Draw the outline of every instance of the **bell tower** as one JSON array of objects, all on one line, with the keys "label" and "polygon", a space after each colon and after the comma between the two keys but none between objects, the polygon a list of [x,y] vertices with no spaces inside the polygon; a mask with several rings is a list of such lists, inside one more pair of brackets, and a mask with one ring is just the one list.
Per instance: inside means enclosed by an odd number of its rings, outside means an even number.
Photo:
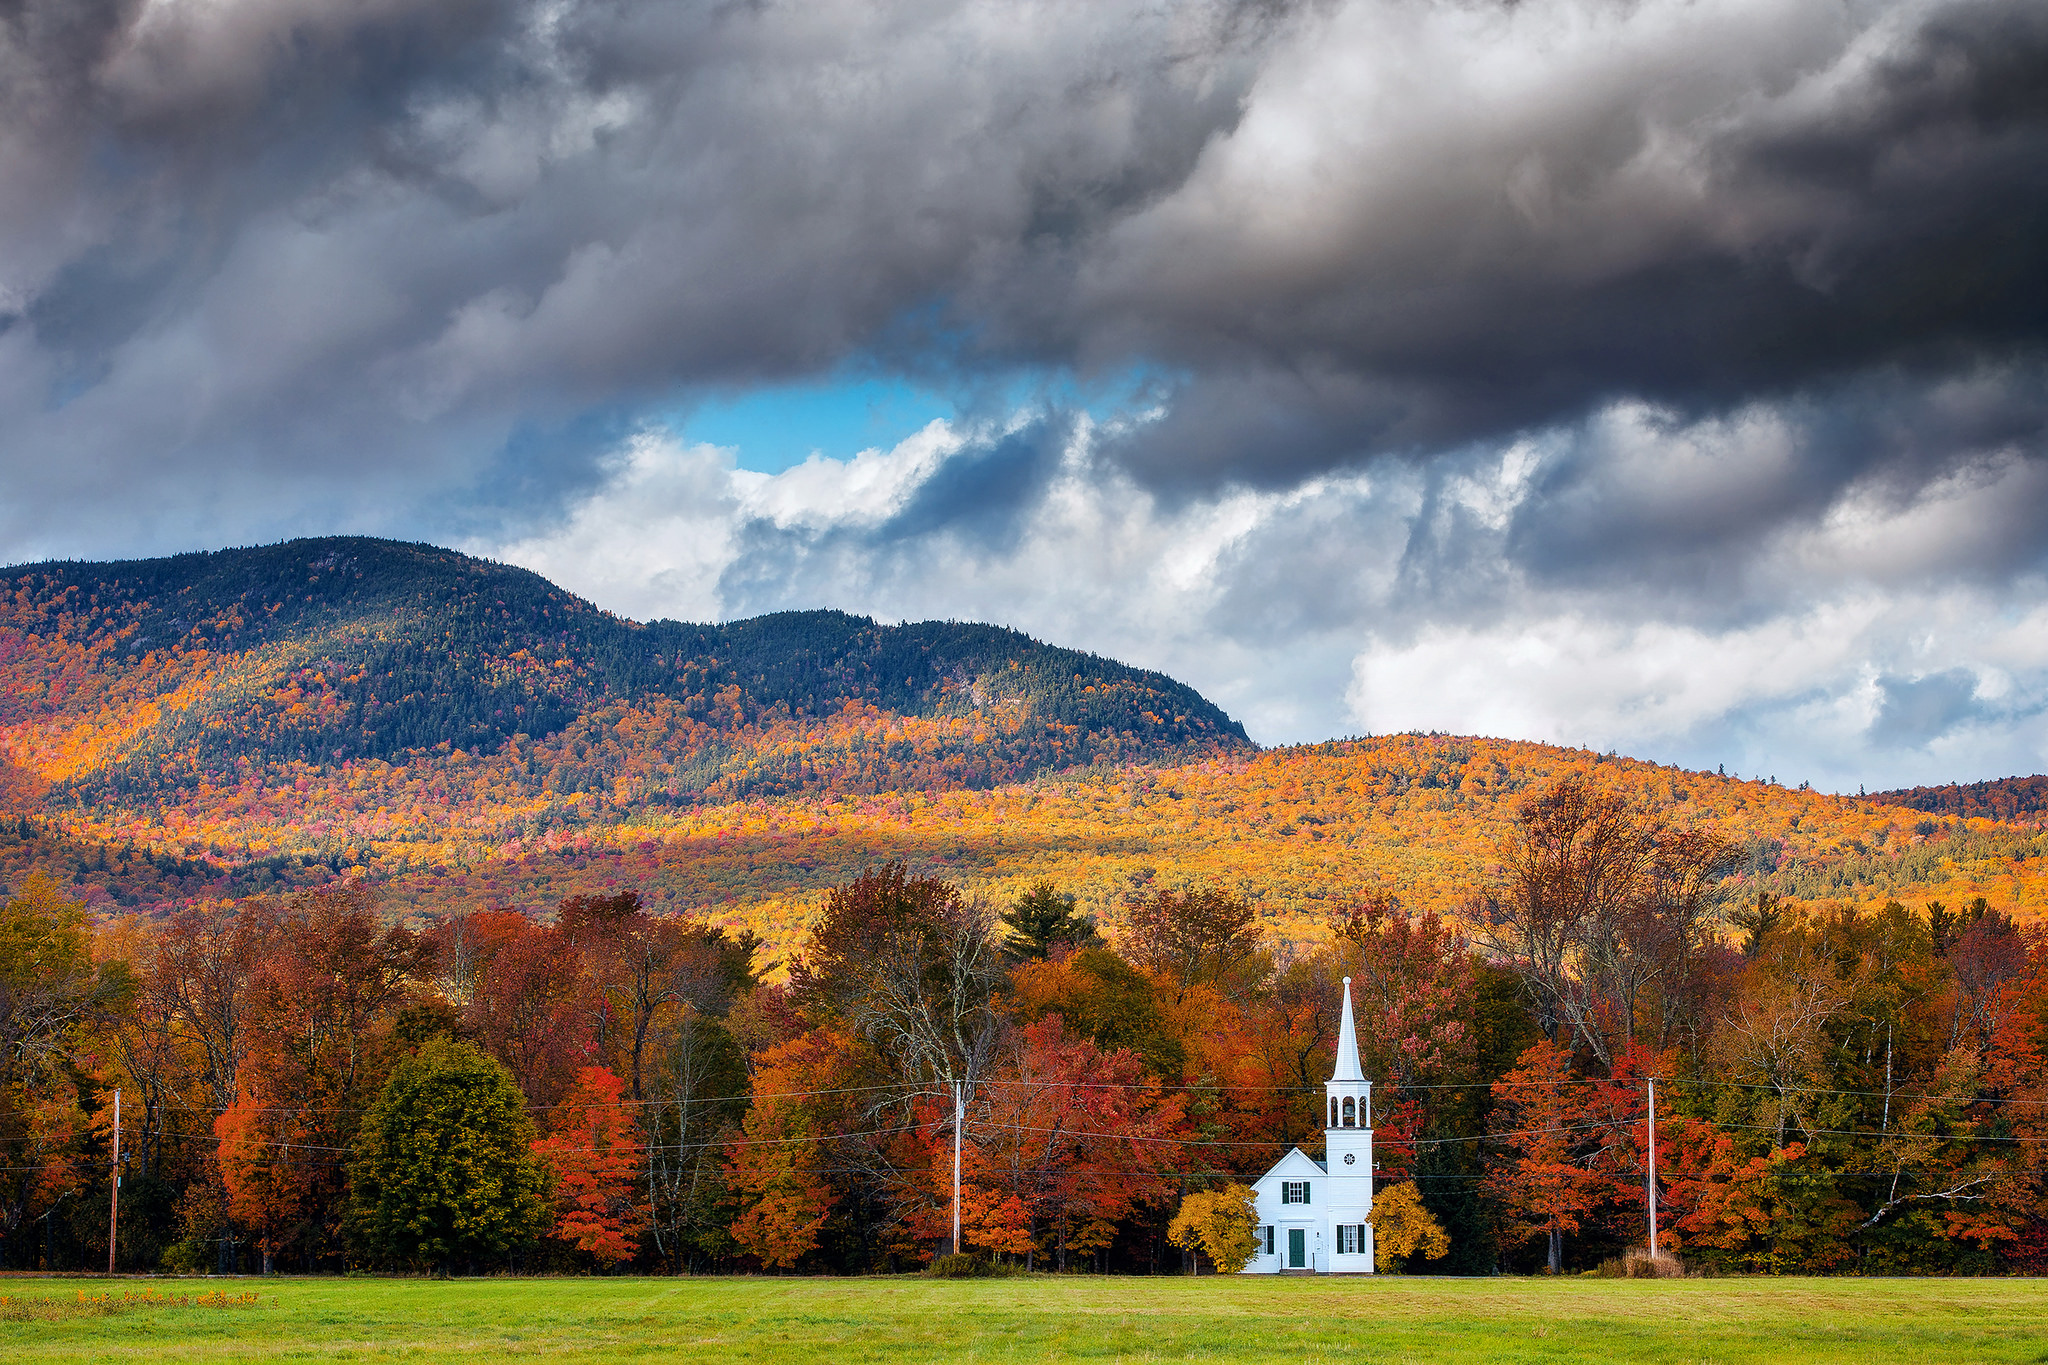
[{"label": "bell tower", "polygon": [[[1331,1208],[1338,1222],[1347,1217],[1363,1222],[1370,1216],[1373,1191],[1373,1136],[1371,1110],[1371,1084],[1364,1076],[1359,1055],[1349,977],[1346,977],[1334,1074],[1326,1084],[1326,1165],[1332,1185]],[[1371,1255],[1368,1231],[1363,1255]]]}]

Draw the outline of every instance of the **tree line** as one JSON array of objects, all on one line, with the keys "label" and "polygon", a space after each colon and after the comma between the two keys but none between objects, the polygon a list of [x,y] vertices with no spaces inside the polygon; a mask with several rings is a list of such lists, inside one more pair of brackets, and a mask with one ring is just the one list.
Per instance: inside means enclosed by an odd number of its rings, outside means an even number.
[{"label": "tree line", "polygon": [[1646,1241],[1653,1084],[1659,1250],[1720,1271],[1994,1273],[2048,1269],[2048,941],[1988,905],[1854,908],[1729,895],[1738,850],[1708,829],[1672,826],[1578,774],[1527,798],[1456,923],[1375,892],[1339,902],[1318,945],[1276,944],[1246,900],[1209,886],[1152,890],[1130,900],[1113,940],[1051,881],[1002,906],[900,864],[872,867],[831,890],[798,953],[778,973],[751,935],[647,909],[633,892],[569,897],[545,919],[509,909],[451,915],[421,931],[389,924],[362,883],[94,923],[47,878],[26,878],[0,912],[0,1265],[18,1270],[104,1267],[119,1091],[119,1266],[176,1270],[865,1271],[914,1268],[955,1250],[1051,1270],[1180,1271],[1240,1189],[1294,1144],[1318,1155],[1343,979],[1349,976],[1374,1104],[1378,1203],[1418,1234],[1380,1239],[1409,1272],[1477,1273],[1590,1268]]}]

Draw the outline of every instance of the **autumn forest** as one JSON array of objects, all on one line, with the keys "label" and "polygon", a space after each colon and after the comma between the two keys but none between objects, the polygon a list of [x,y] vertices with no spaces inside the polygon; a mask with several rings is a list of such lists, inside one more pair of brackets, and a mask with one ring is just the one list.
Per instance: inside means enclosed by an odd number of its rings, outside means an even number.
[{"label": "autumn forest", "polygon": [[1706,1272],[2003,1273],[2048,1271],[2048,796],[2040,779],[1841,797],[1808,790],[1794,774],[1693,772],[1608,754],[1486,738],[1409,734],[1260,750],[1224,712],[1174,680],[993,627],[796,613],[715,627],[622,621],[527,573],[425,547],[339,538],[146,562],[17,566],[0,583],[0,1268],[104,1267],[119,1094],[120,1266],[196,1270],[860,1271],[916,1268],[951,1250],[956,1137],[961,1249],[1031,1268],[1167,1273],[1214,1264],[1168,1231],[1190,1198],[1258,1175],[1293,1144],[1317,1156],[1342,980],[1350,977],[1374,1100],[1378,1188],[1433,1229],[1383,1268],[1454,1274],[1610,1268],[1645,1240],[1653,1082],[1661,1247]]}]

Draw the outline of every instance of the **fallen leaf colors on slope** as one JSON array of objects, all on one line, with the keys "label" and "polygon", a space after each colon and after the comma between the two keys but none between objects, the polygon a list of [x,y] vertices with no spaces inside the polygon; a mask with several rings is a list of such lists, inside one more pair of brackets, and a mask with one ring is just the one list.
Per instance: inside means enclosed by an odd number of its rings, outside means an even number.
[{"label": "fallen leaf colors on slope", "polygon": [[993,790],[753,803],[702,810],[509,849],[467,865],[393,876],[388,894],[420,913],[455,904],[548,904],[565,894],[637,887],[657,906],[702,909],[788,948],[813,909],[817,892],[875,861],[900,857],[1003,900],[1048,876],[1115,927],[1126,897],[1151,887],[1199,882],[1224,886],[1251,899],[1283,940],[1320,939],[1328,911],[1371,890],[1394,894],[1406,908],[1456,915],[1491,874],[1493,851],[1523,795],[1578,770],[1659,810],[1669,823],[1706,825],[1746,844],[1749,854],[1730,891],[1878,905],[1889,899],[1965,901],[1980,894],[2031,919],[2048,912],[2048,837],[1980,822],[1929,823],[1913,811],[1526,743],[1402,735],[1291,749],[1185,766],[1056,775]]},{"label": "fallen leaf colors on slope", "polygon": [[2048,839],[2038,828],[1953,817],[1532,743],[1412,734],[1257,752],[1225,714],[1172,680],[979,625],[884,626],[834,612],[796,613],[722,626],[624,623],[527,573],[424,547],[334,539],[133,564],[32,566],[0,573],[0,796],[0,877],[44,867],[101,911],[254,894],[363,874],[382,884],[395,911],[422,916],[498,904],[544,908],[567,894],[632,888],[658,908],[701,910],[788,948],[822,889],[879,860],[902,858],[1001,898],[1049,876],[1114,925],[1125,897],[1153,885],[1216,883],[1251,898],[1283,939],[1316,938],[1327,909],[1371,890],[1453,915],[1490,873],[1491,852],[1524,795],[1578,769],[1683,825],[1708,825],[1748,848],[1738,885],[1806,900],[1987,899],[2032,919],[2048,904]]}]

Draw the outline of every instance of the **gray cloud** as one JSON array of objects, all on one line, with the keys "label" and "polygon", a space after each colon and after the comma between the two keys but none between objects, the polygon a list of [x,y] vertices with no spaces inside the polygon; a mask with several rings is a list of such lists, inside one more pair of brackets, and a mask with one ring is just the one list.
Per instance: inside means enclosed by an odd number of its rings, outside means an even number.
[{"label": "gray cloud", "polygon": [[[1908,388],[2040,350],[2048,297],[2048,13],[2022,0],[1821,6],[1418,3],[1059,6],[1022,0],[778,5],[252,0],[201,7],[26,0],[0,38],[9,134],[0,134],[0,285],[20,347],[0,429],[22,466],[62,456],[95,477],[28,479],[28,500],[83,498],[112,470],[202,481],[223,465],[288,501],[295,480],[368,459],[410,497],[491,483],[516,430],[571,428],[587,410],[684,401],[694,389],[818,373],[857,356],[923,373],[1161,363],[1185,377],[1164,421],[1145,424],[1113,455],[1154,485],[1279,485],[1391,453],[1415,457],[1581,418],[1617,398],[1643,399],[1688,418],[1882,376]],[[543,490],[592,476],[567,450]],[[361,516],[391,515],[390,497],[364,499]]]},{"label": "gray cloud", "polygon": [[[0,9],[0,537],[11,555],[128,553],[348,528],[511,546],[654,610],[731,612],[816,603],[1004,619],[1197,676],[1280,738],[1434,712],[1417,670],[1458,671],[1456,647],[1552,675],[1527,714],[1547,726],[1601,686],[1596,661],[1717,646],[1762,659],[1804,637],[1835,641],[1778,692],[1681,686],[1647,673],[1592,710],[1618,734],[1740,737],[1746,715],[1793,735],[1831,704],[1830,735],[1907,736],[1909,705],[1876,683],[1967,665],[2033,696],[2041,665],[2007,634],[1971,637],[1958,661],[1916,658],[1913,631],[1964,597],[2024,616],[2040,591],[2048,493],[2048,12],[2032,0],[1614,0],[1197,0],[906,0],[646,6],[614,0],[19,0]],[[1096,426],[1058,416],[885,463],[887,497],[771,506],[701,463],[643,492],[681,544],[613,570],[594,515],[633,520],[618,491],[652,475],[619,452],[700,397],[853,369],[994,394],[1025,377],[1164,377]]]},{"label": "gray cloud", "polygon": [[[1193,439],[1173,420],[1148,433],[1132,458],[1159,469],[1290,475],[1300,462],[1443,445],[1570,417],[1618,396],[1672,404],[1696,414],[1887,364],[1936,373],[2042,342],[2048,266],[2035,246],[2048,213],[2048,13],[2033,5],[1969,3],[1918,7],[1520,7],[1482,23],[1465,7],[1367,7],[1369,18],[1406,17],[1419,32],[1375,64],[1343,40],[1283,68],[1286,76],[1332,88],[1272,93],[1273,119],[1315,111],[1339,115],[1303,136],[1323,156],[1292,175],[1261,164],[1261,98],[1178,195],[1116,229],[1096,297],[1121,309],[1162,348],[1234,366],[1233,394],[1180,409]],[[1394,145],[1346,136],[1345,112],[1396,120]],[[1390,110],[1376,83],[1400,80],[1409,102]],[[1358,72],[1355,98],[1322,68]],[[1500,68],[1518,50],[1543,74]],[[1365,25],[1332,22],[1344,39],[1361,40]],[[1259,188],[1288,201],[1256,203]]]},{"label": "gray cloud", "polygon": [[1921,746],[1960,725],[1989,718],[1989,711],[1976,700],[1977,679],[1966,669],[1952,669],[1917,679],[1886,677],[1877,680],[1883,699],[1870,734],[1880,744]]},{"label": "gray cloud", "polygon": [[[632,6],[597,3],[239,0],[204,7],[27,0],[0,29],[6,124],[0,143],[0,310],[9,324],[0,434],[18,514],[0,536],[35,548],[53,509],[94,501],[124,483],[153,508],[199,482],[216,524],[272,523],[294,501],[358,522],[432,523],[418,503],[496,484],[518,432],[571,429],[591,408],[671,407],[698,391],[824,371],[866,350],[926,368],[951,362],[920,347],[925,327],[982,272],[1030,273],[1030,256],[1178,183],[1209,138],[1233,120],[1269,17],[1265,6],[1036,3]],[[593,477],[594,447],[534,481],[544,491]],[[380,478],[380,489],[335,499],[340,471]]]},{"label": "gray cloud", "polygon": [[1631,407],[1558,433],[1547,443],[1555,456],[1518,507],[1503,551],[1514,564],[1549,583],[1592,590],[1621,587],[1660,598],[1663,611],[1698,611],[1730,622],[1768,614],[1804,590],[1766,551],[1790,529],[1819,524],[1849,500],[1871,510],[1903,511],[1941,482],[1988,480],[2016,467],[1998,500],[1980,503],[1933,541],[1898,542],[1859,567],[1872,581],[1897,587],[1946,577],[1995,582],[2041,567],[2048,556],[2048,367],[2026,363],[1963,371],[1939,382],[1913,383],[1893,370],[1775,402],[1760,400],[1693,422],[1671,408]]},{"label": "gray cloud", "polygon": [[1064,446],[1072,439],[1072,422],[1057,419],[1039,421],[984,443],[975,443],[946,461],[916,488],[906,505],[873,534],[881,542],[922,537],[944,532],[965,536],[990,549],[1014,547],[1050,476],[1058,469]]}]

